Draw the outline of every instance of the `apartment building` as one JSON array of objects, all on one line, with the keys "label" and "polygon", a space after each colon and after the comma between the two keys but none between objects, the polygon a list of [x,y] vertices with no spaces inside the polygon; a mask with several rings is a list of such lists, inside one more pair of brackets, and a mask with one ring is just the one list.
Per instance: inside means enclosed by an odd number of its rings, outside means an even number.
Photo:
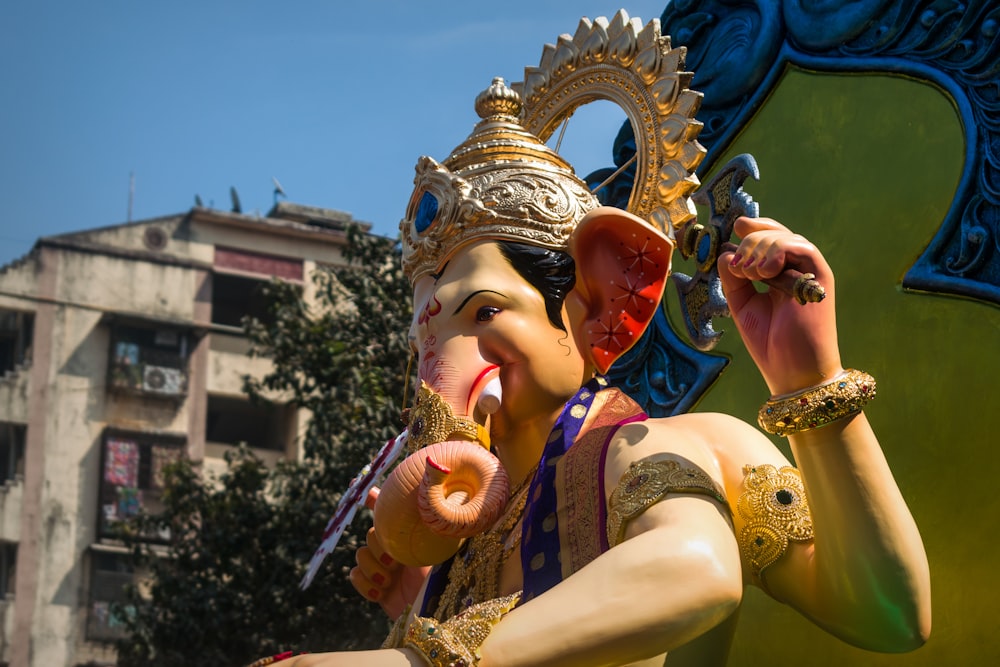
[{"label": "apartment building", "polygon": [[248,358],[239,322],[244,315],[264,312],[260,286],[275,277],[299,284],[310,299],[309,274],[316,265],[341,263],[350,214],[282,201],[264,217],[198,207],[181,214],[40,239],[28,255],[0,269],[0,666],[45,667],[114,664],[113,641],[123,632],[108,610],[133,576],[113,535],[114,525],[142,509],[155,510],[160,496],[162,465],[182,455],[221,468],[225,450],[244,441],[266,460],[296,456],[301,416],[287,404],[252,405],[241,392],[242,374],[267,372],[268,360]]}]

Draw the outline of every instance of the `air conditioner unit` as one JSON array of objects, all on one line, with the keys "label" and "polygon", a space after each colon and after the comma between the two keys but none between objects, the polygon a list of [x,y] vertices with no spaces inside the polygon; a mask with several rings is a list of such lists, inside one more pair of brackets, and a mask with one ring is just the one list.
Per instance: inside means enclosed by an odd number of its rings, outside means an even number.
[{"label": "air conditioner unit", "polygon": [[166,396],[180,396],[186,393],[186,377],[183,371],[178,369],[151,365],[146,365],[143,370],[143,380],[142,389],[146,392]]}]

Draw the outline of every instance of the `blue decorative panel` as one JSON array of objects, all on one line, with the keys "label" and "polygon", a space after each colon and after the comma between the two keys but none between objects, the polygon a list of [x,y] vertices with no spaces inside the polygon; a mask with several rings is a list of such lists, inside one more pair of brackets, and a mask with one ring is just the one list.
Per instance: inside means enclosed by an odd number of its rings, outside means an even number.
[{"label": "blue decorative panel", "polygon": [[950,1],[872,0],[809,2],[805,0],[730,2],[719,0],[686,0],[669,4],[661,17],[662,32],[671,35],[674,45],[688,45],[687,67],[695,73],[691,87],[706,95],[698,117],[706,125],[699,137],[709,152],[700,169],[706,174],[765,100],[789,64],[820,71],[894,73],[921,79],[941,88],[954,102],[966,136],[966,153],[961,180],[950,209],[937,234],[903,279],[904,288],[963,296],[1000,304],[1000,55],[1000,6],[993,0]]},{"label": "blue decorative panel", "polygon": [[[944,91],[953,101],[966,137],[965,156],[960,182],[948,213],[931,242],[902,279],[906,289],[968,297],[1000,305],[1000,39],[1000,4],[993,0],[828,0],[822,3],[805,0],[680,0],[668,4],[661,17],[661,32],[671,36],[673,44],[688,47],[687,68],[695,73],[690,87],[705,94],[698,117],[705,125],[698,138],[708,151],[698,173],[703,179],[763,104],[789,65],[822,72],[890,73],[925,81]],[[662,364],[679,374],[682,367],[715,379],[725,361],[694,350],[665,327],[652,327],[646,336],[660,336],[656,342],[644,341],[614,369],[615,378],[637,378],[636,370],[648,361],[641,357],[642,350],[670,350]],[[632,183],[628,169],[598,194],[604,204],[625,206]],[[620,167],[635,153],[631,128],[625,123],[613,146],[613,162]],[[678,399],[668,411],[679,412],[693,405],[698,396]],[[654,394],[647,388],[625,386],[641,402]],[[593,173],[587,181],[597,184],[614,171],[614,167]],[[707,390],[707,384],[680,382],[690,392]],[[646,409],[661,411],[658,405]]]}]

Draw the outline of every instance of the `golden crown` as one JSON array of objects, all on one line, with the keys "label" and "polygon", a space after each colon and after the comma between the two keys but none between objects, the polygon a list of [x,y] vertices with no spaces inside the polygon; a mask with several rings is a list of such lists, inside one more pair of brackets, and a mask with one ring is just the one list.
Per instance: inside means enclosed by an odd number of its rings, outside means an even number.
[{"label": "golden crown", "polygon": [[421,157],[416,167],[415,188],[400,228],[403,241],[403,267],[411,281],[436,270],[459,248],[471,242],[485,239],[518,241],[555,249],[564,249],[571,233],[582,216],[599,203],[566,161],[518,123],[521,106],[521,97],[498,77],[476,98],[476,110],[481,119],[469,137],[441,164],[429,157]]},{"label": "golden crown", "polygon": [[562,35],[556,45],[546,45],[539,66],[525,69],[525,81],[508,87],[500,77],[476,98],[476,111],[481,119],[467,139],[442,163],[422,156],[416,165],[415,187],[400,225],[403,249],[403,268],[411,281],[438,270],[461,247],[478,240],[512,240],[563,251],[582,216],[600,203],[564,159],[543,143],[580,105],[602,98],[617,103],[628,115],[637,141],[635,184],[627,210],[670,234],[696,215],[690,196],[700,183],[694,173],[705,152],[695,139],[702,125],[693,118],[702,97],[686,88],[692,75],[683,71],[684,48],[671,48],[669,38],[661,35],[657,19],[644,25],[621,11],[612,18],[582,19],[574,36]]}]

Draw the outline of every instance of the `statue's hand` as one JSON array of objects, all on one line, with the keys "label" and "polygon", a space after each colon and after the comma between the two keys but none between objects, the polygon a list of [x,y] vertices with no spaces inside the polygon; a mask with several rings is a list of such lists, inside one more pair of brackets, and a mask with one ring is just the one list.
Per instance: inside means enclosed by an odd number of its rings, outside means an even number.
[{"label": "statue's hand", "polygon": [[[415,600],[431,568],[402,566],[384,551],[373,528],[367,533],[367,546],[359,548],[356,554],[357,567],[352,568],[349,576],[352,584],[363,597],[379,604],[393,621]],[[366,506],[372,509],[379,492],[378,488],[372,488],[366,500]]]},{"label": "statue's hand", "polygon": [[[817,248],[806,239],[770,219],[741,217],[735,223],[734,232],[741,239],[739,245],[728,243],[718,262],[719,273],[733,319],[747,348],[764,377],[773,396],[794,392],[829,380],[842,370],[837,341],[835,314],[834,276],[829,266]],[[775,279],[788,269],[813,274],[826,291],[826,298],[819,302],[802,305],[788,293],[773,287],[759,293],[753,282]]]}]

